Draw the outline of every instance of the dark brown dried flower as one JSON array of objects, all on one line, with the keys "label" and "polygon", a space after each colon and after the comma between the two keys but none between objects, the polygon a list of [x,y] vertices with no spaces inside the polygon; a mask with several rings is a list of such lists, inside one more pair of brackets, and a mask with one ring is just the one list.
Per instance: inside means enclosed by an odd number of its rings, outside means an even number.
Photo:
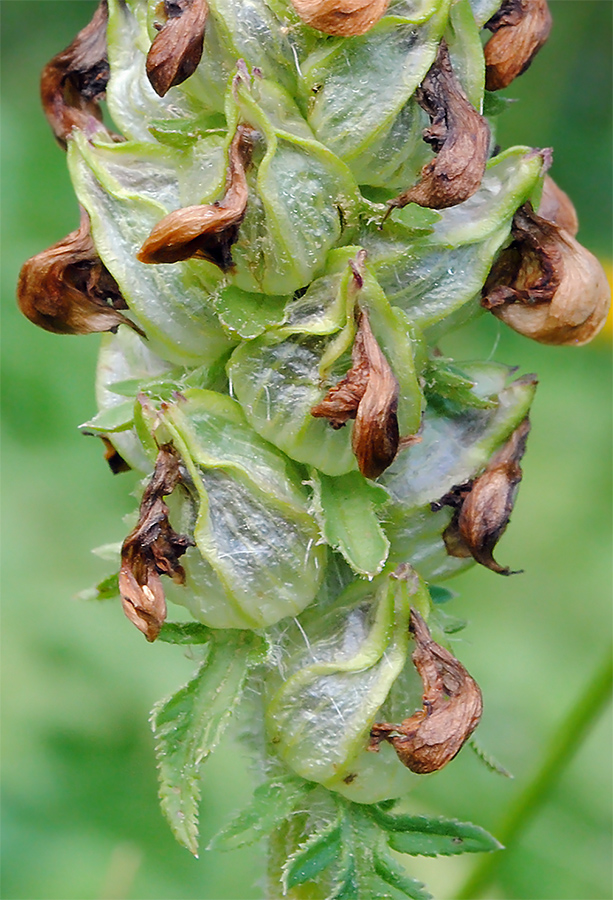
[{"label": "dark brown dried flower", "polygon": [[577,214],[573,204],[568,196],[549,175],[545,175],[541,199],[538,210],[538,216],[556,225],[574,237],[578,233],[579,225]]},{"label": "dark brown dried flower", "polygon": [[124,542],[122,547],[119,586],[124,612],[150,642],[156,639],[166,616],[166,603],[160,575],[168,575],[177,583],[184,584],[185,573],[178,560],[194,542],[188,536],[176,534],[168,520],[168,508],[163,499],[175,489],[181,478],[179,461],[171,445],[165,445],[160,448],[153,475],[142,497],[137,525]]},{"label": "dark brown dried flower", "polygon": [[107,0],[101,0],[90,23],[80,31],[75,39],[67,48],[57,55],[44,67],[41,78],[41,98],[45,114],[59,144],[64,148],[73,128],[77,127],[89,134],[104,128],[98,103],[104,97],[110,74],[107,52],[106,30],[108,18]]},{"label": "dark brown dried flower", "polygon": [[23,314],[36,325],[50,332],[65,334],[83,334],[108,331],[115,332],[120,324],[127,324],[144,337],[142,330],[117,310],[128,308],[116,282],[98,256],[90,232],[90,224],[88,214],[82,208],[80,227],[61,241],[25,262],[20,273],[17,289],[18,305]]},{"label": "dark brown dried flower", "polygon": [[165,20],[153,42],[147,55],[146,70],[149,81],[158,95],[163,97],[171,87],[181,84],[194,73],[202,57],[205,28],[209,10],[206,0],[163,0],[158,6],[159,13]]},{"label": "dark brown dried flower", "polygon": [[111,442],[109,438],[103,435],[99,435],[104,445],[105,450],[104,455],[106,461],[113,474],[118,474],[124,472],[129,471],[131,467],[123,458]]},{"label": "dark brown dried flower", "polygon": [[484,49],[486,68],[486,90],[495,91],[506,87],[529,67],[534,57],[547,40],[552,26],[552,20],[546,0],[504,0],[500,8],[484,26],[493,33],[493,37],[488,41]]},{"label": "dark brown dried flower", "polygon": [[399,385],[371,330],[368,314],[364,311],[359,314],[358,328],[352,351],[352,367],[344,378],[331,388],[321,402],[312,408],[311,413],[314,417],[327,418],[333,428],[340,428],[350,419],[355,419],[352,437],[352,447],[361,473],[371,479],[378,477],[392,462],[398,450],[399,436],[397,410]]},{"label": "dark brown dried flower", "polygon": [[513,242],[500,255],[491,271],[483,290],[482,305],[516,331],[541,343],[559,345],[566,344],[581,345],[590,341],[604,325],[610,303],[610,291],[606,276],[599,261],[568,232],[554,223],[536,215],[529,203],[519,209],[514,218],[512,232]]},{"label": "dark brown dried flower", "polygon": [[[503,446],[491,458],[482,474],[473,481],[450,492],[434,507],[439,508],[444,505],[455,506],[455,513],[443,536],[449,555],[462,558],[472,557],[480,564],[499,574],[505,575],[516,574],[507,567],[500,566],[493,558],[494,548],[508,525],[522,477],[521,463],[530,429],[530,418],[526,417]],[[536,381],[535,376],[525,376],[525,380]]]},{"label": "dark brown dried flower", "polygon": [[223,199],[211,205],[202,205],[183,208],[170,213],[155,226],[136,256],[142,263],[171,263],[191,258],[204,259],[214,263],[224,271],[232,267],[231,247],[237,240],[239,229],[247,208],[248,192],[246,173],[252,154],[255,131],[248,126],[239,125],[231,144],[225,194]]},{"label": "dark brown dried flower", "polygon": [[399,724],[376,723],[372,726],[370,750],[378,751],[380,741],[388,741],[394,748],[401,762],[413,772],[425,774],[439,770],[455,757],[479,723],[482,711],[482,696],[478,685],[456,658],[444,648],[432,640],[427,626],[420,614],[412,607],[409,627],[416,644],[412,660],[423,682],[423,708]]},{"label": "dark brown dried flower", "polygon": [[424,130],[424,140],[432,146],[437,156],[422,169],[420,181],[388,203],[388,213],[395,208],[401,208],[412,202],[424,207],[441,209],[457,205],[472,196],[480,186],[488,156],[490,136],[489,127],[486,121],[469,102],[453,72],[446,42],[442,40],[436,60],[415,95],[418,102],[431,119],[431,126]]},{"label": "dark brown dried flower", "polygon": [[370,30],[383,15],[387,7],[389,0],[292,0],[293,5],[301,19],[310,26],[326,34],[345,37],[363,34]]}]

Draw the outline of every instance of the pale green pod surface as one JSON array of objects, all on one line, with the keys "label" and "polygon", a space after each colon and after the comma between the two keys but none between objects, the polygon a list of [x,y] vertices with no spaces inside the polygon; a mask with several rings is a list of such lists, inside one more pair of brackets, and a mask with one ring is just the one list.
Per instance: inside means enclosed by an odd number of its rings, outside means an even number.
[{"label": "pale green pod surface", "polygon": [[[69,150],[69,167],[79,200],[90,216],[92,232],[100,257],[117,282],[124,297],[147,336],[153,351],[161,357],[175,363],[195,366],[212,363],[229,352],[233,344],[224,332],[214,313],[213,304],[194,268],[196,263],[176,263],[169,265],[148,265],[137,261],[136,254],[154,226],[168,212],[181,206],[178,168],[192,160],[203,171],[202,155],[182,154],[167,147],[139,144],[92,144],[76,131]],[[209,149],[216,159],[218,153],[218,145],[212,144]]]},{"label": "pale green pod surface", "polygon": [[[292,293],[306,286],[324,267],[328,252],[337,244],[347,242],[362,203],[356,184],[348,168],[329,150],[311,136],[305,123],[300,127],[300,114],[293,100],[278,87],[272,88],[256,80],[252,89],[240,78],[230,86],[227,110],[228,119],[250,124],[258,132],[252,163],[247,172],[248,198],[246,211],[232,255],[235,266],[231,273],[233,283],[244,290],[281,295]],[[265,101],[262,106],[258,101],[258,95]],[[264,109],[272,110],[270,118]]]},{"label": "pale green pod surface", "polygon": [[476,23],[481,28],[493,15],[501,6],[500,0],[470,0],[471,6]]},{"label": "pale green pod surface", "polygon": [[[402,179],[412,179],[428,155],[421,140],[420,123],[425,124],[415,104],[410,99],[432,64],[445,25],[449,1],[441,0],[421,25],[402,15],[411,11],[395,8],[363,36],[326,42],[315,50],[301,65],[309,95],[308,120],[317,137],[351,168],[357,180],[362,183],[400,189],[408,186]],[[408,136],[404,130],[408,121],[411,125]],[[390,183],[388,179],[392,175],[400,180]]]},{"label": "pale green pod surface", "polygon": [[234,394],[240,403],[248,420],[256,432],[299,462],[312,465],[328,475],[342,475],[358,467],[350,445],[352,422],[338,430],[333,430],[325,420],[312,417],[311,410],[321,399],[325,392],[320,386],[320,365],[331,341],[318,336],[300,335],[286,339],[272,331],[236,348],[227,369]]},{"label": "pale green pod surface", "polygon": [[416,240],[414,231],[404,232],[403,211],[393,215],[397,222],[384,225],[381,231],[373,227],[360,235],[360,242],[368,252],[369,263],[390,302],[405,311],[411,322],[426,330],[441,322],[439,330],[447,330],[450,326],[449,316],[478,298],[496,254],[508,239],[514,213],[539,187],[543,173],[543,158],[540,153],[520,147],[507,151],[490,161],[479,190],[465,202],[440,212],[440,218],[433,223],[431,233]]},{"label": "pale green pod surface", "polygon": [[[370,729],[396,681],[407,665],[411,668],[408,625],[411,603],[419,602],[427,615],[429,602],[422,587],[418,587],[419,599],[410,594],[416,590],[404,581],[383,574],[370,582],[357,582],[346,589],[331,608],[323,611],[316,608],[301,617],[300,626],[290,626],[283,636],[279,670],[271,672],[267,686],[266,726],[269,739],[277,754],[298,774],[360,802],[376,802],[405,793],[417,777],[402,766],[394,754],[376,754],[367,750]],[[405,713],[421,705],[421,681],[409,675],[411,689],[404,697]]]},{"label": "pale green pod surface", "polygon": [[491,456],[507,439],[528,413],[536,390],[536,378],[530,375],[517,379],[504,387],[511,371],[502,365],[491,363],[463,364],[463,372],[474,384],[473,390],[478,399],[495,400],[494,405],[488,408],[454,406],[443,398],[430,397],[424,417],[421,442],[400,453],[380,479],[392,498],[384,512],[386,533],[391,543],[390,562],[410,562],[426,580],[448,577],[472,563],[447,557],[441,535],[450,520],[451,511],[445,509],[433,513],[427,504],[438,500],[451,489],[477,476],[484,468]]},{"label": "pale green pod surface", "polygon": [[213,627],[262,628],[302,611],[315,596],[324,573],[325,555],[315,520],[308,512],[309,500],[300,471],[285,457],[255,434],[246,421],[238,404],[227,396],[210,391],[189,389],[173,404],[165,404],[159,414],[160,425],[158,440],[168,433],[189,475],[187,483],[195,509],[195,519],[191,529],[203,566],[193,550],[187,556],[188,586],[174,589],[172,598],[187,605],[199,620]]},{"label": "pale green pod surface", "polygon": [[193,116],[202,110],[202,105],[193,103],[181,89],[173,89],[164,97],[158,96],[149,83],[145,68],[146,58],[151,42],[147,30],[147,5],[145,0],[133,0],[129,3],[124,3],[120,0],[108,0],[109,18],[107,33],[108,53],[111,75],[106,92],[106,98],[113,121],[126,139],[137,141],[156,141],[148,126],[157,119],[177,119]]},{"label": "pale green pod surface", "polygon": [[98,361],[96,377],[96,397],[99,413],[108,413],[124,408],[130,424],[128,430],[112,433],[105,432],[119,453],[132,468],[145,473],[151,472],[152,461],[145,451],[133,425],[134,409],[134,399],[137,393],[155,380],[166,380],[176,382],[178,375],[177,369],[155,355],[135,332],[127,328],[120,328],[117,334],[107,334],[103,336]]},{"label": "pale green pod surface", "polygon": [[478,112],[482,113],[485,81],[485,66],[479,28],[476,23],[470,0],[457,0],[450,8],[448,25],[445,34],[454,73],[461,85],[469,101]]}]

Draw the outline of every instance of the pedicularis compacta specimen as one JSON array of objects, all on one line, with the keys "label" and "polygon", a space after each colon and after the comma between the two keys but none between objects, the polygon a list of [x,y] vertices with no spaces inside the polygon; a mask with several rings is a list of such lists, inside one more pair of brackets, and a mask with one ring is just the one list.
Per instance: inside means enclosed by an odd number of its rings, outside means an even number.
[{"label": "pedicularis compacta specimen", "polygon": [[[439,609],[450,593],[439,583],[476,562],[503,576],[512,573],[494,557],[496,542],[508,524],[518,486],[536,380],[489,361],[458,365],[436,350],[441,336],[486,310],[532,339],[552,344],[584,344],[601,328],[609,302],[605,279],[597,260],[574,239],[578,224],[571,203],[548,176],[550,150],[495,146],[493,118],[505,106],[493,94],[523,72],[546,39],[551,23],[545,0],[246,0],[102,0],[90,24],[42,72],[42,97],[46,115],[67,160],[82,212],[79,229],[24,264],[18,286],[19,307],[37,325],[58,333],[104,332],[97,377],[98,412],[83,430],[101,437],[113,472],[131,468],[142,474],[142,497],[129,534],[115,552],[115,573],[96,588],[96,596],[120,596],[126,614],[147,639],[189,644],[200,663],[192,681],[153,710],[163,810],[178,840],[196,853],[200,766],[241,704],[263,779],[249,807],[221,831],[212,845],[226,849],[270,836],[269,896],[356,898],[429,896],[389,852],[436,855],[497,849],[497,842],[476,825],[396,813],[393,805],[421,777],[450,763],[478,725],[483,703],[479,686],[447,647],[446,634],[456,627]],[[186,608],[194,619],[167,622],[167,600]],[[117,133],[105,126],[99,104],[105,98]],[[480,29],[493,32],[483,48]]]}]

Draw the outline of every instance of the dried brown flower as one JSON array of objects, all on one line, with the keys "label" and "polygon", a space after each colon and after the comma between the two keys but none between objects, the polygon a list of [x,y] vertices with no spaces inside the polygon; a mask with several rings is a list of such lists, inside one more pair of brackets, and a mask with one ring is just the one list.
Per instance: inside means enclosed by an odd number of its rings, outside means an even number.
[{"label": "dried brown flower", "polygon": [[82,208],[80,227],[61,241],[25,262],[20,273],[17,289],[18,305],[23,314],[36,325],[50,332],[66,334],[84,334],[107,331],[115,332],[120,324],[127,324],[144,337],[142,330],[117,310],[128,308],[116,282],[98,256],[90,232],[90,224],[88,214]]},{"label": "dried brown flower", "polygon": [[171,445],[165,445],[160,448],[153,475],[142,497],[137,525],[124,542],[122,547],[119,586],[124,612],[150,642],[156,639],[166,616],[166,603],[160,575],[168,575],[177,583],[184,584],[185,573],[178,560],[194,542],[189,537],[177,534],[171,527],[168,517],[168,508],[163,499],[175,489],[181,478],[179,461]]},{"label": "dried brown flower", "polygon": [[432,146],[437,156],[422,169],[420,181],[388,203],[388,213],[395,208],[402,208],[412,202],[424,207],[441,209],[457,205],[472,196],[480,186],[488,156],[490,136],[489,127],[486,121],[469,102],[453,72],[446,42],[442,40],[440,45],[436,60],[415,95],[418,102],[431,119],[431,126],[424,130],[424,140]]},{"label": "dried brown flower", "polygon": [[599,261],[568,232],[554,223],[536,215],[529,203],[519,209],[514,218],[512,232],[513,242],[500,255],[491,271],[483,290],[482,305],[516,331],[541,343],[559,345],[566,344],[581,345],[590,341],[604,325],[610,303],[610,291],[606,276]]},{"label": "dried brown flower", "polygon": [[98,103],[104,97],[110,74],[107,52],[106,30],[108,18],[107,0],[101,0],[90,23],[78,33],[75,39],[67,48],[57,55],[44,67],[41,78],[41,98],[45,114],[59,144],[64,148],[73,128],[77,127],[89,134],[103,128],[102,115]]},{"label": "dried brown flower", "polygon": [[111,442],[109,438],[104,435],[99,435],[104,445],[104,457],[113,474],[118,474],[130,470],[130,466],[123,458]]},{"label": "dried brown flower", "polygon": [[149,81],[159,96],[164,96],[172,86],[181,84],[194,73],[202,57],[205,29],[209,10],[206,0],[163,0],[158,5],[158,14],[164,18],[164,24],[159,25],[159,32],[152,44],[147,55],[146,70]]},{"label": "dried brown flower", "polygon": [[136,256],[142,263],[171,263],[190,258],[204,259],[214,263],[225,271],[232,267],[231,247],[237,240],[240,225],[245,215],[248,198],[246,171],[251,159],[255,131],[248,126],[239,125],[229,148],[229,164],[224,198],[211,205],[191,206],[174,211],[165,217],[155,226]]},{"label": "dried brown flower", "polygon": [[359,315],[358,328],[352,351],[352,367],[344,378],[331,388],[321,402],[312,408],[311,413],[314,417],[327,418],[333,428],[340,428],[350,419],[355,419],[352,437],[352,447],[361,473],[371,479],[378,477],[392,462],[398,450],[399,438],[397,412],[399,385],[371,330],[368,314],[363,310]]},{"label": "dried brown flower", "polygon": [[[493,557],[493,550],[508,525],[522,477],[521,463],[530,429],[530,418],[526,417],[503,446],[493,455],[482,474],[473,481],[454,490],[434,506],[438,508],[444,505],[455,506],[455,513],[443,536],[449,555],[462,558],[472,557],[480,564],[499,574],[505,575],[516,574],[507,567],[500,566]],[[534,382],[536,376],[524,376]]]},{"label": "dried brown flower", "polygon": [[484,49],[486,68],[486,90],[495,91],[506,87],[529,67],[534,57],[547,40],[552,26],[552,20],[546,0],[504,0],[501,7],[484,26],[493,33],[493,37],[488,41]]},{"label": "dried brown flower", "polygon": [[389,0],[292,0],[293,5],[301,19],[307,24],[316,29],[327,34],[344,37],[364,34],[372,28],[382,17],[387,7]]},{"label": "dried brown flower", "polygon": [[412,655],[413,662],[423,682],[423,707],[400,724],[376,723],[372,726],[369,750],[377,751],[381,741],[388,741],[394,748],[401,762],[413,772],[424,774],[439,770],[455,757],[479,723],[482,711],[482,696],[478,685],[456,658],[444,648],[432,640],[427,626],[420,614],[412,607],[409,628],[415,639],[416,647]]},{"label": "dried brown flower", "polygon": [[541,199],[538,210],[538,216],[556,225],[574,237],[578,233],[579,225],[577,214],[573,204],[568,196],[549,175],[545,175]]}]

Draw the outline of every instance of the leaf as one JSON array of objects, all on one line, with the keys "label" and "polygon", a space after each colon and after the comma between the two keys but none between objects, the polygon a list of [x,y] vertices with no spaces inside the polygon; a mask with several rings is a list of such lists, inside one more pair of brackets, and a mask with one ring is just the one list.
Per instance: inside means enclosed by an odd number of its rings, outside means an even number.
[{"label": "leaf", "polygon": [[77,594],[77,599],[88,600],[96,600],[100,601],[110,599],[114,599],[119,597],[118,573],[107,576],[94,587],[82,591]]},{"label": "leaf", "polygon": [[446,603],[458,596],[457,593],[439,585],[429,584],[428,589],[433,603],[437,605]]},{"label": "leaf", "polygon": [[240,632],[232,636],[218,637],[211,642],[207,657],[192,680],[172,696],[154,706],[150,719],[155,738],[160,784],[159,794],[162,809],[177,840],[196,856],[198,848],[198,806],[200,797],[199,774],[201,765],[216,746],[242,694],[247,671],[252,662],[253,638]]},{"label": "leaf", "polygon": [[397,890],[402,897],[407,897],[413,900],[433,900],[432,896],[424,885],[407,874],[404,869],[388,852],[376,852],[374,858],[374,867],[377,874],[386,884]]},{"label": "leaf", "polygon": [[251,339],[258,336],[273,325],[278,325],[283,319],[286,301],[291,298],[284,296],[268,295],[244,291],[235,286],[229,286],[220,291],[215,300],[215,308],[221,322],[232,335],[237,335],[242,338]]},{"label": "leaf", "polygon": [[341,848],[341,829],[339,820],[334,820],[326,826],[313,832],[305,843],[300,846],[297,851],[289,857],[284,867],[284,886],[286,891],[298,885],[312,880],[337,859]]},{"label": "leaf", "polygon": [[291,814],[300,798],[313,788],[313,784],[292,776],[281,776],[267,781],[255,789],[251,803],[217,833],[209,844],[208,849],[226,851],[249,845],[269,836],[271,831]]},{"label": "leaf", "polygon": [[391,848],[397,851],[411,855],[435,856],[479,852],[489,852],[501,849],[500,843],[481,827],[451,819],[436,817],[401,815],[395,815],[384,812],[374,806],[369,809],[369,813],[377,824],[388,832],[388,841]]},{"label": "leaf", "polygon": [[91,431],[109,434],[126,431],[132,427],[134,416],[134,400],[128,400],[102,410],[90,420],[79,426],[80,429],[86,432]]},{"label": "leaf", "polygon": [[157,639],[163,642],[183,645],[206,644],[212,639],[211,632],[206,626],[196,622],[181,623],[165,622],[162,627]]},{"label": "leaf", "polygon": [[490,754],[486,751],[474,737],[470,737],[468,744],[481,762],[491,771],[506,778],[513,779],[514,775],[501,764]]},{"label": "leaf", "polygon": [[375,508],[388,500],[389,496],[385,490],[370,482],[356,471],[334,478],[311,469],[315,503],[315,515],[327,543],[340,552],[357,573],[374,577],[382,568],[389,552],[389,543],[377,518]]}]

